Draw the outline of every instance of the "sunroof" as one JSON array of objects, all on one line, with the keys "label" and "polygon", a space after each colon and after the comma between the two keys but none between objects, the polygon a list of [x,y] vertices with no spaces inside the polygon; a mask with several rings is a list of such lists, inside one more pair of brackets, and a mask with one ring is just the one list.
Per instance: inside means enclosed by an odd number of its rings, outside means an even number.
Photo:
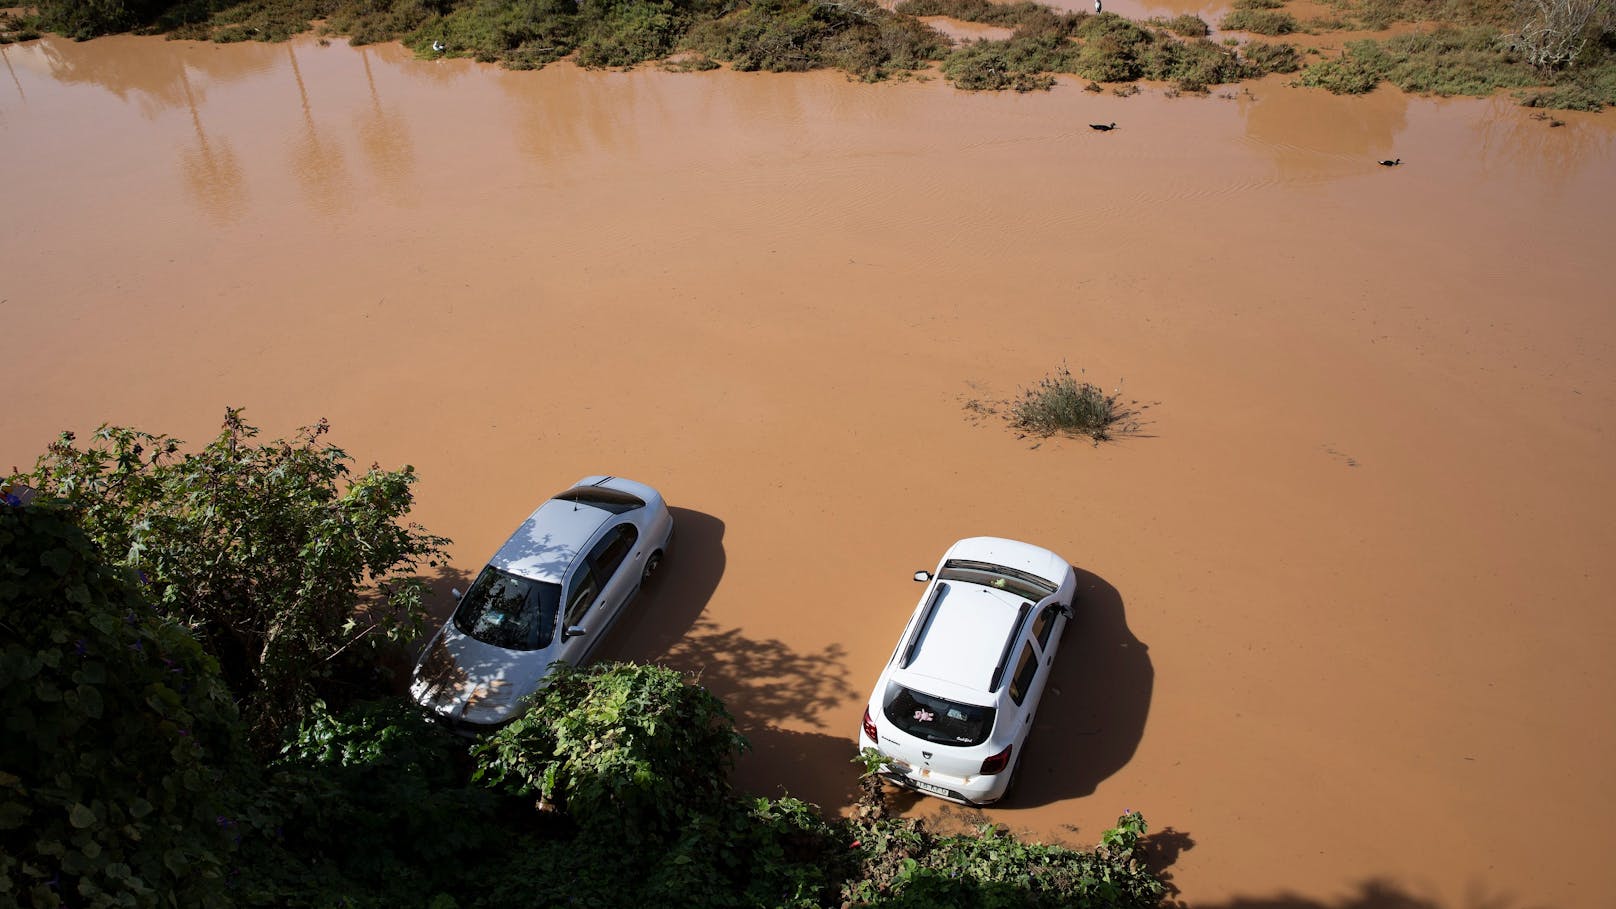
[{"label": "sunroof", "polygon": [[579,486],[554,496],[558,500],[587,504],[618,515],[644,506],[645,502],[638,497],[620,490],[598,486]]}]

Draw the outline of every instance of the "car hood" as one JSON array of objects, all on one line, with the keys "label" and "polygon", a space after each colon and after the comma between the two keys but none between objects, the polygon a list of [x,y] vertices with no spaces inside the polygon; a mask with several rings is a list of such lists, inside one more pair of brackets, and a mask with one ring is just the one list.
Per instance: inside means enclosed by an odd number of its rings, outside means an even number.
[{"label": "car hood", "polygon": [[499,723],[515,717],[525,710],[528,697],[540,688],[556,655],[553,647],[534,651],[515,651],[483,643],[458,631],[451,623],[447,623],[426,649],[416,667],[412,678],[411,693],[417,702],[448,719],[483,725]]}]

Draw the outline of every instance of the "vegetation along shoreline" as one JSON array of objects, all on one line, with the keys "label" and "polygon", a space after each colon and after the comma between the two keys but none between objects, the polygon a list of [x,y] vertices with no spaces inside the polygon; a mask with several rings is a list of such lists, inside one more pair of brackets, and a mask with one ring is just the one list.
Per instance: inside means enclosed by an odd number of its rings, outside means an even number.
[{"label": "vegetation along shoreline", "polygon": [[[935,70],[963,90],[1048,90],[1062,74],[1087,79],[1090,90],[1130,94],[1140,80],[1169,83],[1171,92],[1206,93],[1211,87],[1275,73],[1296,74],[1297,83],[1343,94],[1367,93],[1383,83],[1421,94],[1485,96],[1508,89],[1524,106],[1595,111],[1616,103],[1616,0],[1327,0],[1328,15],[1299,19],[1284,0],[1234,0],[1215,41],[1211,25],[1194,14],[1135,21],[1110,13],[1066,12],[1033,2],[978,0],[900,0],[890,9],[869,0],[245,0],[48,0],[0,15],[0,43],[30,40],[49,32],[81,40],[124,32],[220,42],[283,41],[307,32],[347,38],[355,46],[398,40],[423,57],[463,57],[523,71],[567,58],[586,68],[620,68],[652,63],[675,72],[730,66],[736,70],[782,72],[835,69],[865,81],[920,77]],[[933,15],[1012,30],[1008,38],[955,44],[920,19]],[[1266,38],[1338,34],[1357,36],[1333,50]]]}]

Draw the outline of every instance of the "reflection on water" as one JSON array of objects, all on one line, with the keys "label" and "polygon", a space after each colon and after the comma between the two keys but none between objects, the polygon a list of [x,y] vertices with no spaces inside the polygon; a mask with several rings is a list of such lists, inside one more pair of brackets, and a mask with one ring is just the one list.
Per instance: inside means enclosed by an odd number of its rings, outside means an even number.
[{"label": "reflection on water", "polygon": [[376,83],[368,48],[360,48],[358,52],[363,65],[370,101],[368,109],[360,114],[359,129],[361,144],[374,171],[385,187],[397,197],[407,195],[407,185],[412,181],[414,164],[413,146],[405,120],[396,107],[383,104]]},{"label": "reflection on water", "polygon": [[1396,157],[1398,136],[1407,128],[1408,96],[1386,87],[1362,97],[1332,95],[1322,90],[1290,89],[1271,79],[1238,98],[1238,108],[1245,116],[1246,136],[1272,156],[1282,181],[1312,181],[1361,172],[1368,161]]},{"label": "reflection on water", "polygon": [[292,74],[297,87],[303,120],[301,135],[294,143],[293,156],[293,169],[310,204],[327,212],[335,212],[347,203],[340,195],[346,184],[346,167],[342,152],[338,144],[321,136],[311,106],[308,89],[304,81],[292,42],[284,45]]},{"label": "reflection on water", "polygon": [[182,165],[188,189],[194,201],[213,218],[226,222],[236,220],[245,208],[247,199],[243,171],[235,153],[227,140],[211,140],[204,127],[196,96],[185,68],[181,67],[180,76],[197,143],[182,153]]},{"label": "reflection on water", "polygon": [[[1593,115],[1561,111],[1553,114],[1529,114],[1506,96],[1486,101],[1484,113],[1475,120],[1477,144],[1484,165],[1489,169],[1528,169],[1536,172],[1546,181],[1562,189],[1598,162],[1608,162],[1616,136],[1604,121]],[[1557,127],[1549,125],[1555,122],[1563,124]]]},{"label": "reflection on water", "polygon": [[0,45],[0,58],[4,59],[9,74],[17,91],[19,99],[26,102],[26,97],[21,84],[11,63],[9,53],[6,45]]}]

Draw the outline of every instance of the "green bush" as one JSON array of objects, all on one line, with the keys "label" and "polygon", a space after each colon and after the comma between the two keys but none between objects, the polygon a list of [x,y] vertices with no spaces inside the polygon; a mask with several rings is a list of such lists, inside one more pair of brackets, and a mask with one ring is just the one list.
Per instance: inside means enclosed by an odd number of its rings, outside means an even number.
[{"label": "green bush", "polygon": [[938,837],[914,819],[885,819],[859,824],[861,872],[844,887],[842,903],[901,909],[929,907],[1090,907],[1094,909],[1147,909],[1161,905],[1167,888],[1142,862],[1141,840],[1147,828],[1143,816],[1127,811],[1105,835],[1103,843],[1092,852],[1023,841],[988,823],[971,833]]},{"label": "green bush", "polygon": [[230,409],[220,435],[197,452],[182,454],[179,440],[121,427],[102,426],[85,448],[78,448],[73,433],[63,433],[26,477],[28,484],[70,503],[91,538],[122,565],[141,574],[160,613],[188,627],[218,661],[260,747],[275,747],[281,729],[293,725],[320,693],[321,684],[342,672],[371,673],[378,648],[415,638],[423,628],[425,583],[411,573],[423,563],[435,565],[447,541],[403,521],[412,504],[413,468],[388,471],[376,467],[351,478],[348,453],[321,440],[328,428],[324,421],[291,439],[257,443],[258,431]]},{"label": "green bush", "polygon": [[1066,39],[1054,36],[1039,36],[997,41],[979,41],[958,48],[943,61],[943,72],[957,87],[968,90],[1046,90],[1054,85],[1050,72],[1075,72],[1083,49]]},{"label": "green bush", "polygon": [[1010,402],[1008,415],[1012,426],[1031,435],[1042,437],[1057,435],[1088,436],[1097,442],[1109,439],[1114,426],[1130,415],[1114,396],[1108,395],[1098,387],[1074,377],[1064,365]]},{"label": "green bush", "polygon": [[1271,73],[1292,73],[1300,69],[1302,64],[1301,57],[1296,47],[1290,44],[1280,43],[1258,42],[1254,41],[1242,46],[1239,50],[1241,57],[1245,60],[1252,75]]},{"label": "green bush", "polygon": [[1245,76],[1246,72],[1235,52],[1204,39],[1197,39],[1189,41],[1162,41],[1151,45],[1141,57],[1145,78],[1173,82],[1180,91],[1204,92],[1212,85],[1237,81]]},{"label": "green bush", "polygon": [[1164,23],[1166,28],[1181,37],[1194,38],[1207,37],[1210,33],[1210,27],[1203,19],[1193,14],[1181,14],[1168,20]]},{"label": "green bush", "polygon": [[1370,92],[1379,85],[1382,76],[1376,69],[1350,54],[1317,62],[1303,70],[1298,81],[1300,85],[1323,88],[1335,94],[1361,94]]},{"label": "green bush", "polygon": [[582,670],[558,663],[526,714],[491,736],[475,750],[477,780],[509,794],[540,798],[560,805],[582,828],[632,840],[663,836],[728,795],[727,771],[745,744],[721,702],[706,689],[689,684],[674,670],[630,664],[602,664]]},{"label": "green bush", "polygon": [[492,793],[466,785],[466,747],[410,704],[391,699],[358,703],[341,714],[334,714],[315,704],[263,775],[263,781],[237,796],[236,818],[245,831],[243,850],[250,858],[237,889],[241,903],[264,906],[309,905],[391,906],[426,903],[422,895],[456,892],[507,846],[510,832],[499,829]]},{"label": "green bush", "polygon": [[1290,14],[1282,11],[1261,9],[1236,9],[1223,18],[1219,27],[1225,30],[1240,31],[1272,36],[1294,33],[1297,29],[1296,19]]},{"label": "green bush", "polygon": [[221,794],[241,753],[239,717],[214,663],[184,629],[156,613],[135,585],[109,566],[66,509],[42,503],[25,506],[0,505],[0,737],[0,901],[35,906],[226,906],[226,873],[232,846]]}]

